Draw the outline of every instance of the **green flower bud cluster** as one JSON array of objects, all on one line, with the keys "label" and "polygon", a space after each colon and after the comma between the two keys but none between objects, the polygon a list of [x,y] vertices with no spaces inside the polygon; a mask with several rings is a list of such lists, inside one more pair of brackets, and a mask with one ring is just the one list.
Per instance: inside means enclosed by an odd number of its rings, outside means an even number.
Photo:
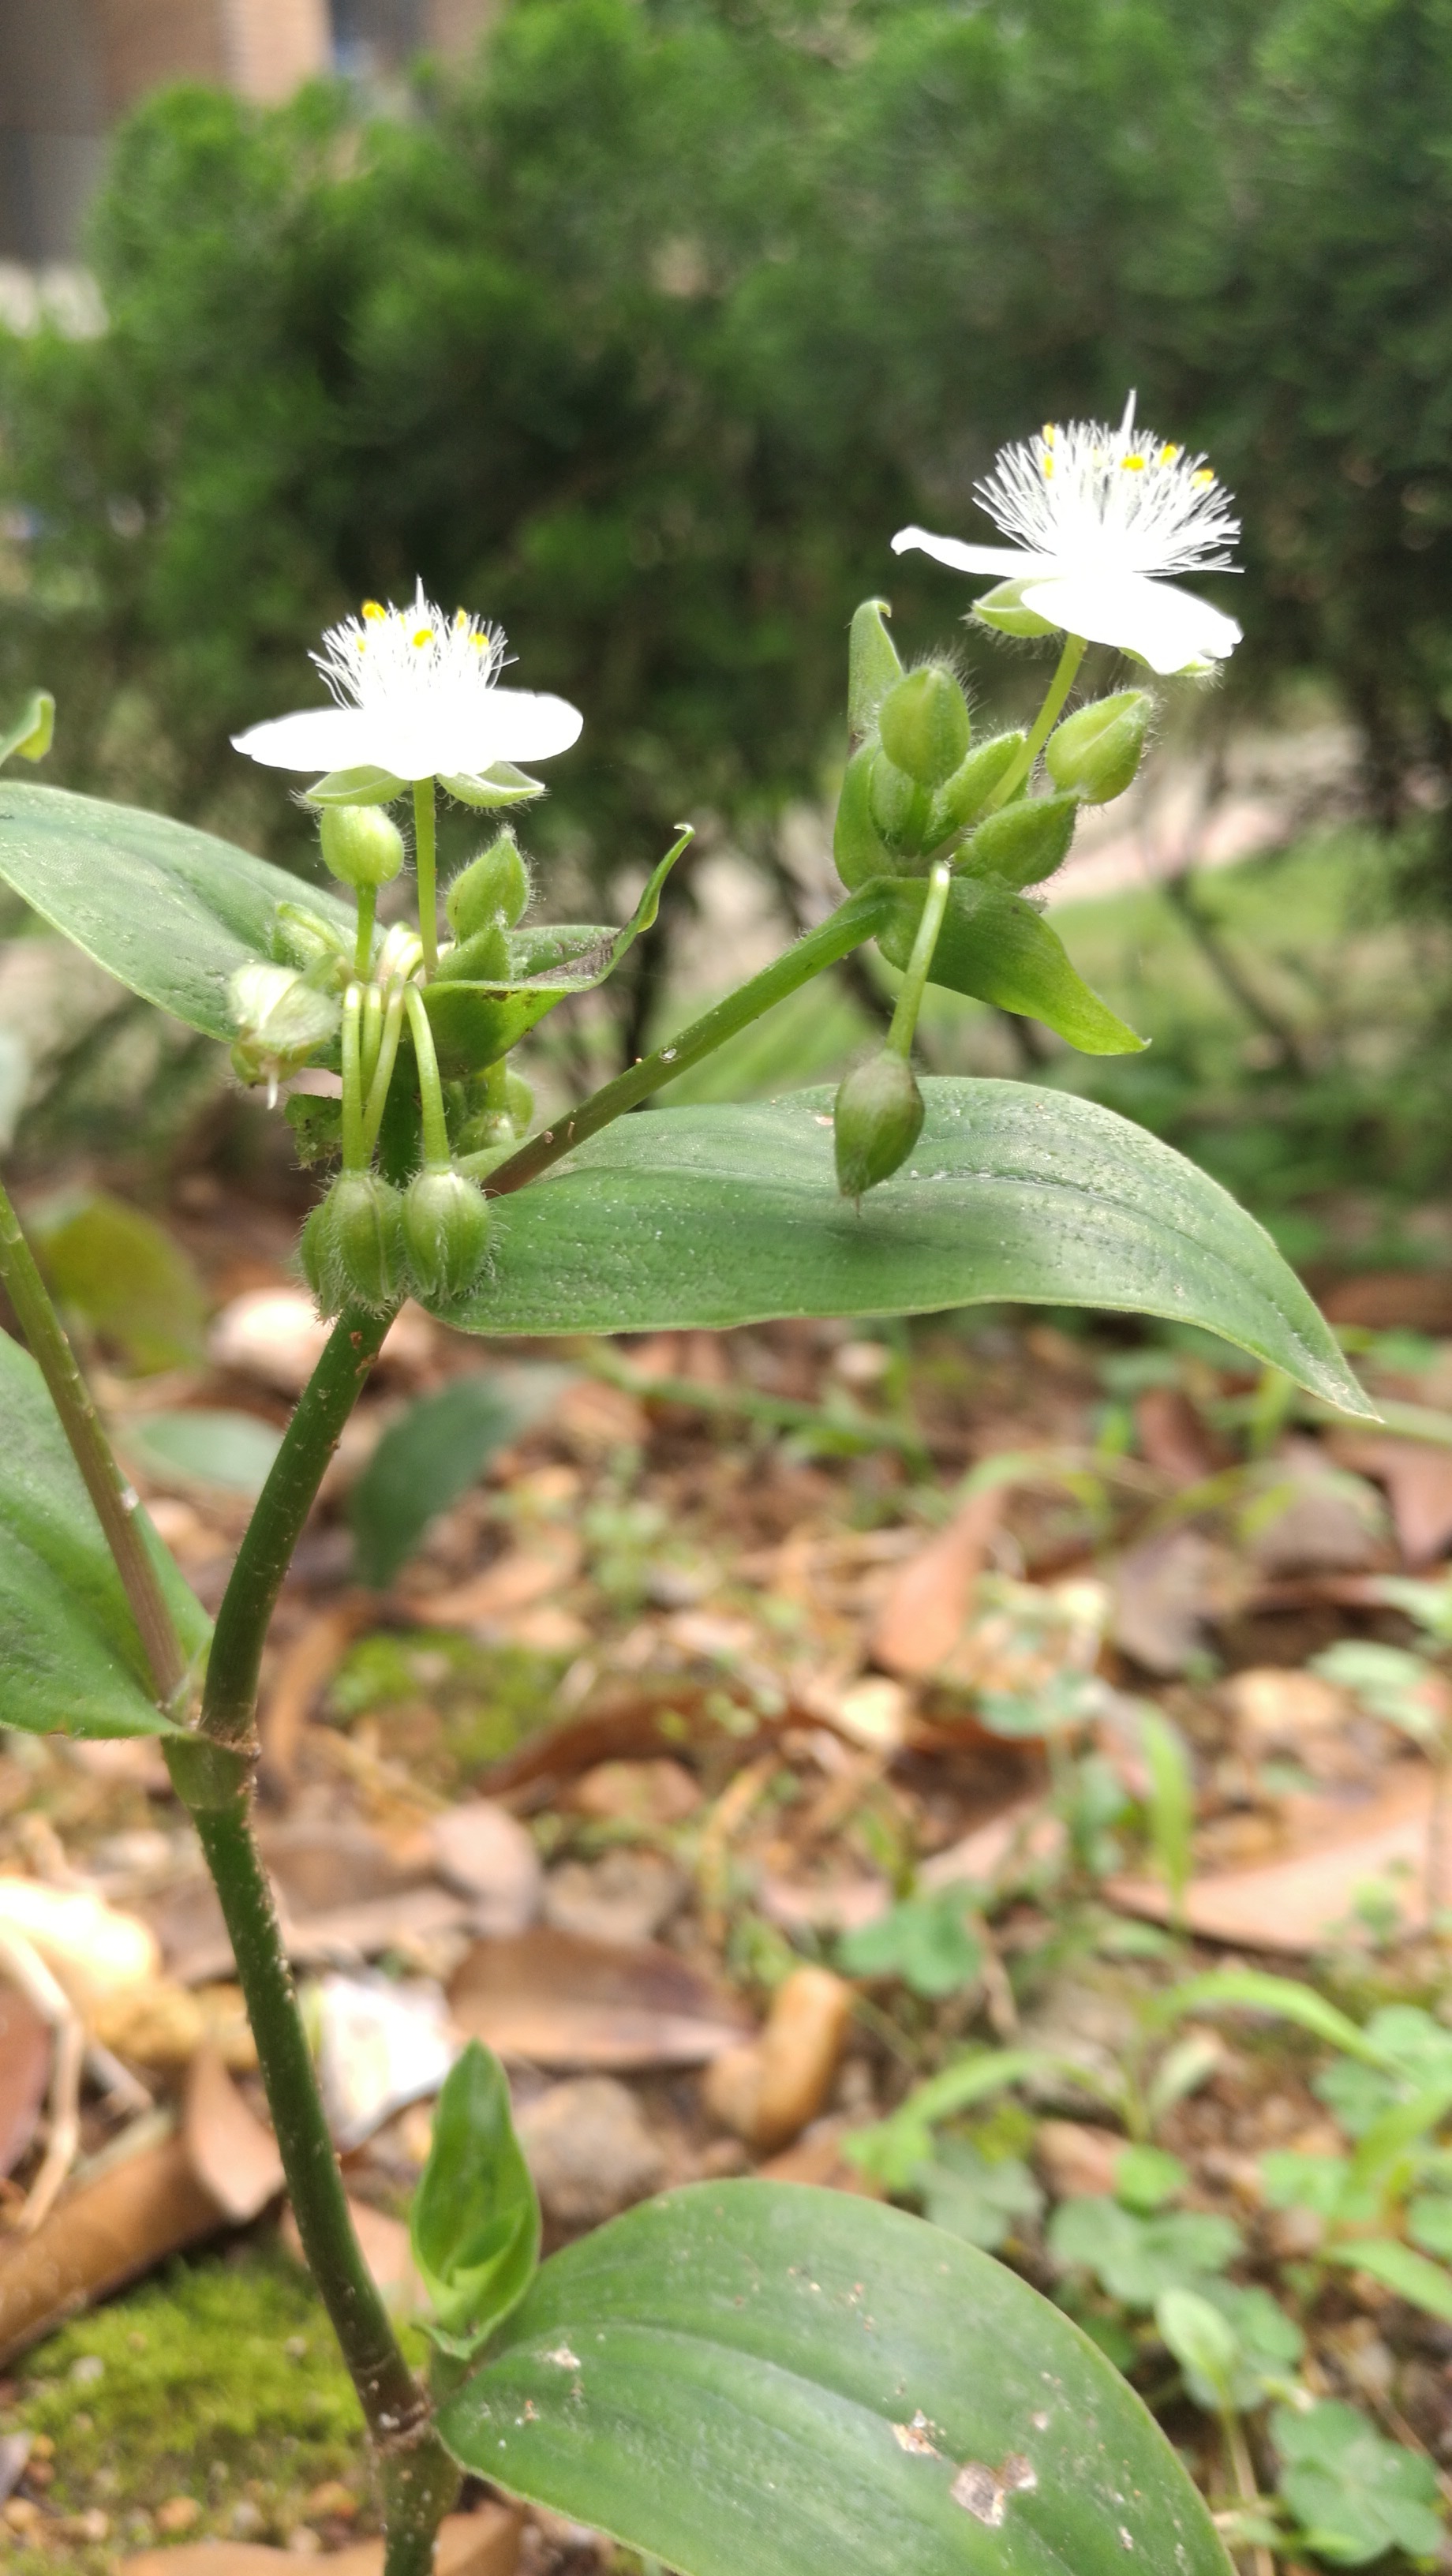
[{"label": "green flower bud cluster", "polygon": [[[1083,708],[1060,723],[1044,745],[1045,765],[1056,792],[1031,798],[1026,792],[1042,730],[1030,738],[1017,728],[974,743],[966,695],[952,667],[939,660],[905,673],[885,624],[885,603],[868,600],[855,612],[849,648],[849,720],[857,743],[844,776],[834,831],[834,856],[840,878],[852,891],[878,877],[922,877],[944,856],[957,874],[991,877],[1014,891],[1041,881],[1060,867],[1069,850],[1080,805],[1112,800],[1131,783],[1143,752],[1152,708],[1148,693],[1130,689]],[[1021,606],[1016,583],[1005,583],[978,604],[982,622],[1013,634],[1049,633],[1043,620]]]},{"label": "green flower bud cluster", "polygon": [[855,612],[849,650],[849,719],[859,741],[844,778],[834,834],[834,857],[843,883],[853,889],[880,875],[924,876],[936,855],[960,841],[980,817],[1023,749],[1022,733],[1009,732],[973,745],[970,713],[963,687],[949,663],[937,660],[905,673],[884,623],[884,603],[870,600]]},{"label": "green flower bud cluster", "polygon": [[334,1315],[352,1301],[376,1312],[388,1312],[411,1293],[430,1306],[454,1304],[475,1285],[485,1265],[491,1221],[487,1201],[477,1182],[454,1165],[426,1165],[400,1190],[375,1169],[343,1169],[305,1223],[300,1246],[302,1269],[323,1314]]}]

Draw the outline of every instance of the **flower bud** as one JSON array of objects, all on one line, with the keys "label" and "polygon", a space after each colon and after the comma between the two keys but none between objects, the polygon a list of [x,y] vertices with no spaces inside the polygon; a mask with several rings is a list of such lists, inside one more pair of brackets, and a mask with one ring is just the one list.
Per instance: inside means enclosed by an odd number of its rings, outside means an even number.
[{"label": "flower bud", "polygon": [[881,748],[871,756],[868,803],[870,819],[881,837],[899,857],[892,863],[901,874],[900,859],[918,857],[927,845],[925,837],[930,801],[928,792],[890,758]]},{"label": "flower bud", "polygon": [[1022,591],[1036,579],[1032,574],[1005,581],[979,598],[970,614],[993,630],[1020,638],[1034,638],[1059,632],[1048,620],[1022,605]]},{"label": "flower bud", "polygon": [[505,828],[485,851],[472,860],[449,885],[445,898],[446,916],[460,944],[481,930],[500,922],[513,928],[527,908],[530,891],[528,872],[511,831]]},{"label": "flower bud", "polygon": [[300,1250],[303,1269],[323,1313],[333,1313],[352,1300],[381,1313],[398,1303],[404,1292],[401,1195],[375,1171],[341,1173],[304,1227]]},{"label": "flower bud", "polygon": [[497,918],[441,952],[436,969],[436,981],[463,981],[499,987],[510,983],[511,967],[507,933]]},{"label": "flower bud", "polygon": [[978,744],[933,798],[927,829],[927,847],[934,848],[975,820],[1023,748],[1025,737],[1021,729],[1015,729]]},{"label": "flower bud", "polygon": [[1042,881],[1060,866],[1071,844],[1077,820],[1079,800],[1070,794],[1016,801],[985,818],[965,848],[963,872],[976,876],[991,875],[1014,889]]},{"label": "flower bud", "polygon": [[426,1302],[449,1305],[464,1296],[477,1280],[485,1262],[490,1224],[488,1204],[475,1182],[451,1168],[423,1170],[413,1178],[403,1200],[403,1232],[410,1274],[417,1294]]},{"label": "flower bud", "polygon": [[339,927],[303,906],[285,901],[276,906],[268,931],[268,946],[274,961],[307,974],[311,981],[323,988],[332,980],[344,984],[351,978],[354,940]]},{"label": "flower bud", "polygon": [[318,989],[293,967],[253,961],[238,969],[231,979],[230,998],[238,1033],[230,1055],[237,1077],[248,1086],[266,1082],[274,1096],[278,1083],[299,1070],[337,1031],[341,1012],[336,996]]},{"label": "flower bud", "polygon": [[498,1149],[509,1150],[526,1135],[534,1112],[534,1096],[530,1085],[511,1070],[506,1074],[503,1104],[489,1099],[486,1092],[456,1132],[460,1152],[471,1154]]},{"label": "flower bud", "polygon": [[848,716],[850,733],[857,739],[874,728],[882,700],[902,675],[902,664],[882,619],[891,613],[885,601],[874,599],[860,604],[852,619],[849,646]]},{"label": "flower bud", "polygon": [[872,817],[871,792],[873,769],[879,756],[876,745],[868,742],[857,749],[848,764],[841,789],[834,827],[833,854],[840,879],[849,890],[854,890],[874,877],[894,872],[894,860],[882,841]]},{"label": "flower bud", "polygon": [[393,880],[403,864],[404,847],[400,831],[380,804],[353,806],[328,806],[323,810],[320,825],[321,853],[330,872],[341,881],[355,888],[377,888]]},{"label": "flower bud", "polygon": [[1088,803],[1110,802],[1129,786],[1137,772],[1144,747],[1153,701],[1146,691],[1126,690],[1080,709],[1058,726],[1045,747],[1045,764],[1056,785]]},{"label": "flower bud", "polygon": [[957,770],[967,754],[971,735],[969,712],[961,685],[947,666],[934,662],[902,678],[882,700],[878,717],[880,740],[888,758],[922,788],[937,789]]},{"label": "flower bud", "polygon": [[887,1048],[846,1076],[839,1087],[834,1104],[834,1146],[837,1180],[842,1195],[856,1199],[894,1173],[910,1153],[923,1124],[924,1103],[909,1063],[892,1048]]}]

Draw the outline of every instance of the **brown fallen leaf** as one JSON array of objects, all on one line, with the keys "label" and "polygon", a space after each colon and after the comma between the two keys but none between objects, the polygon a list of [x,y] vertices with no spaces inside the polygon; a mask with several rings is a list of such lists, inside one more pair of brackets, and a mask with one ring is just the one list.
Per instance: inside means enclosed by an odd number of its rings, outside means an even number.
[{"label": "brown fallen leaf", "polygon": [[1331,1323],[1359,1325],[1376,1331],[1410,1330],[1436,1336],[1452,1335],[1452,1274],[1427,1271],[1389,1271],[1358,1274],[1331,1282],[1319,1299],[1325,1314]]},{"label": "brown fallen leaf", "polygon": [[1409,1564],[1422,1566],[1442,1556],[1452,1540],[1452,1449],[1380,1434],[1371,1437],[1339,1438],[1334,1446],[1337,1458],[1348,1467],[1380,1483],[1386,1491],[1399,1544]]},{"label": "brown fallen leaf", "polygon": [[494,1801],[473,1798],[436,1815],[429,1822],[431,1854],[438,1873],[451,1887],[471,1900],[475,1927],[482,1933],[501,1936],[520,1933],[539,1915],[544,1877],[539,1854],[529,1833],[506,1808]]},{"label": "brown fallen leaf", "polygon": [[1385,1510],[1376,1489],[1347,1468],[1335,1466],[1319,1442],[1295,1436],[1280,1443],[1275,1458],[1264,1467],[1264,1493],[1247,1518],[1244,1535],[1248,1554],[1259,1571],[1272,1577],[1297,1571],[1332,1572],[1360,1571],[1388,1561],[1384,1541]]},{"label": "brown fallen leaf", "polygon": [[204,2045],[189,2070],[183,2110],[183,2137],[194,2173],[227,2217],[238,2224],[250,2223],[283,2188],[283,2169],[275,2137],[255,2117],[217,2052]]},{"label": "brown fallen leaf", "polygon": [[843,2154],[843,2141],[855,2124],[843,2115],[817,2119],[795,2143],[758,2166],[758,2174],[764,2179],[813,2185],[878,2199],[885,2197],[885,2187],[858,2168]]},{"label": "brown fallen leaf", "polygon": [[929,1892],[964,1882],[990,1888],[1025,1869],[1054,1862],[1063,1851],[1065,1827],[1040,1798],[1022,1799],[973,1829],[957,1843],[932,1856],[919,1873],[919,1885]]},{"label": "brown fallen leaf", "polygon": [[565,1802],[575,1811],[602,1821],[631,1823],[637,1826],[666,1826],[682,1822],[700,1807],[703,1792],[699,1783],[680,1761],[669,1757],[638,1760],[609,1760],[596,1764],[578,1779]]},{"label": "brown fallen leaf", "polygon": [[1003,1511],[1005,1488],[997,1485],[970,1496],[943,1530],[896,1573],[877,1611],[870,1638],[870,1656],[880,1667],[902,1679],[926,1678],[944,1662],[958,1640],[968,1614],[974,1587]]},{"label": "brown fallen leaf", "polygon": [[285,1788],[293,1778],[299,1746],[312,1709],[362,1628],[377,1615],[376,1599],[363,1591],[351,1593],[309,1619],[280,1656],[261,1707],[259,1723],[263,1765],[279,1788]]},{"label": "brown fallen leaf", "polygon": [[1033,2145],[1034,2162],[1054,2199],[1111,2196],[1114,2190],[1116,2169],[1127,2143],[1121,2134],[1089,2123],[1050,2117],[1040,2122]]},{"label": "brown fallen leaf", "polygon": [[431,1626],[487,1627],[535,1605],[574,1580],[583,1560],[582,1540],[573,1529],[562,1527],[541,1532],[530,1548],[513,1549],[468,1581],[444,1591],[410,1597],[406,1605],[411,1615]]},{"label": "brown fallen leaf", "polygon": [[1115,1567],[1111,1633],[1114,1644],[1148,1672],[1166,1678],[1180,1674],[1205,1646],[1205,1622],[1216,1610],[1223,1553],[1201,1530],[1182,1527],[1156,1534],[1125,1551]]},{"label": "brown fallen leaf", "polygon": [[[253,2542],[209,2541],[141,2551],[116,2562],[117,2576],[289,2576],[316,2576],[319,2561],[315,2552],[288,2551]],[[441,2525],[435,2545],[434,2576],[515,2576],[523,2517],[518,2508],[490,2501],[471,2513],[447,2516]],[[328,2576],[381,2576],[384,2548],[381,2538],[353,2544],[327,2557]]]},{"label": "brown fallen leaf", "polygon": [[158,2136],[148,2121],[145,2138],[129,2153],[62,2199],[31,2235],[0,2238],[0,2366],[24,2350],[68,2316],[89,2305],[187,2245],[216,2232],[224,2218],[214,2198],[195,2173],[185,2142],[179,2134]]},{"label": "brown fallen leaf", "polygon": [[[1346,1922],[1366,1885],[1394,1873],[1398,1902],[1408,1929],[1424,1928],[1433,1808],[1433,1778],[1423,1765],[1398,1765],[1407,1775],[1374,1799],[1355,1806],[1327,1797],[1286,1802],[1294,1833],[1293,1846],[1278,1857],[1194,1878],[1185,1896],[1187,1929],[1202,1937],[1248,1948],[1300,1954],[1317,1948],[1334,1928]],[[1123,1910],[1158,1921],[1169,1920],[1170,1905],[1165,1888],[1147,1880],[1111,1880],[1105,1893]]]},{"label": "brown fallen leaf", "polygon": [[1179,1490],[1195,1485],[1213,1474],[1216,1463],[1202,1419],[1183,1389],[1171,1386],[1152,1386],[1143,1390],[1134,1403],[1134,1418],[1139,1447],[1146,1461]]},{"label": "brown fallen leaf", "polygon": [[703,2086],[703,2100],[713,2115],[758,2151],[772,2153],[786,2146],[823,2110],[853,2016],[852,1987],[826,1969],[808,1966],[792,1971],[775,1992],[765,2026],[756,2041],[723,2052],[709,2067]]},{"label": "brown fallen leaf", "polygon": [[657,1945],[606,1946],[551,1927],[536,1927],[514,1938],[480,1941],[465,1955],[449,1987],[450,2012],[459,2031],[482,2039],[501,2056],[549,2067],[612,2070],[705,2063],[737,2044],[748,2026],[736,2005],[676,1954]]},{"label": "brown fallen leaf", "polygon": [[170,2069],[188,2066],[203,2046],[214,2047],[230,2074],[247,2073],[257,2068],[257,2052],[240,1987],[225,1983],[190,1989],[173,1979],[161,1978],[146,1986],[120,1990],[91,2009],[86,2018],[92,2037],[117,2056],[149,2068]]},{"label": "brown fallen leaf", "polygon": [[[556,1799],[570,1782],[606,1761],[668,1754],[680,1742],[682,1724],[708,1738],[719,1737],[719,1724],[710,1712],[715,1692],[674,1677],[654,1689],[637,1685],[613,1688],[585,1713],[538,1732],[482,1774],[478,1786],[489,1797],[504,1797],[528,1788],[532,1805],[547,1794]],[[760,1720],[760,1733],[737,1740],[737,1758],[746,1763],[767,1729],[774,1733],[779,1721]]]},{"label": "brown fallen leaf", "polygon": [[1224,1682],[1221,1691],[1244,1749],[1253,1755],[1302,1751],[1309,1739],[1344,1727],[1347,1715],[1346,1695],[1318,1675],[1288,1667],[1247,1667]]},{"label": "brown fallen leaf", "polygon": [[35,2136],[50,2076],[52,2057],[52,2035],[49,2023],[19,1989],[7,1980],[0,1980],[0,2177],[10,2174]]}]

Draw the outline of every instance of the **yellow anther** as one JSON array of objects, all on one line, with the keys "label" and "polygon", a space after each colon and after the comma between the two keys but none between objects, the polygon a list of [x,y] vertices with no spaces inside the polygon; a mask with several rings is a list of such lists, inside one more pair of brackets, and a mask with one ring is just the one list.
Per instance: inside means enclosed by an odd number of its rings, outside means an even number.
[{"label": "yellow anther", "polygon": [[469,622],[468,613],[460,606],[456,611],[453,623],[456,632],[461,632],[467,629]]},{"label": "yellow anther", "polygon": [[1194,473],[1191,477],[1192,488],[1199,489],[1207,489],[1215,483],[1216,477],[1213,471],[1207,468],[1202,468]]},{"label": "yellow anther", "polygon": [[411,640],[415,648],[421,648],[433,642],[433,632],[432,628],[424,627],[415,632]]},{"label": "yellow anther", "polygon": [[363,602],[362,617],[369,622],[377,622],[386,619],[387,611],[381,603],[371,599]]},{"label": "yellow anther", "polygon": [[1042,435],[1043,441],[1046,446],[1051,448],[1055,444],[1057,432],[1055,423],[1047,423],[1043,425]]},{"label": "yellow anther", "polygon": [[1174,444],[1167,444],[1161,447],[1158,462],[1163,466],[1171,465],[1177,461],[1182,452],[1181,446]]},{"label": "yellow anther", "polygon": [[1137,472],[1145,470],[1146,460],[1142,454],[1133,453],[1124,457],[1121,461],[1123,470]]}]

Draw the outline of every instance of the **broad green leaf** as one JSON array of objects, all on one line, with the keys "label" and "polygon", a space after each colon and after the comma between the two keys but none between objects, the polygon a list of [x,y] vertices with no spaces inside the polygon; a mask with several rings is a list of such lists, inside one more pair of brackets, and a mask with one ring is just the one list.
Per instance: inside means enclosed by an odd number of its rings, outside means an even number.
[{"label": "broad green leaf", "polygon": [[281,1446],[282,1432],[254,1414],[232,1409],[178,1408],[128,1416],[117,1439],[128,1461],[158,1482],[216,1490],[252,1499],[260,1493]]},{"label": "broad green leaf", "polygon": [[1397,2546],[1415,2557],[1429,2557],[1438,2550],[1443,2535],[1437,2481],[1431,2460],[1385,2438],[1367,2418],[1340,2401],[1328,2401],[1305,2410],[1279,2407],[1271,2417],[1270,2434],[1282,2461],[1281,2491],[1303,2528],[1305,2545],[1333,2565],[1363,2565]]},{"label": "broad green leaf", "polygon": [[37,913],[138,994],[205,1035],[228,1041],[236,1034],[229,979],[247,961],[270,957],[269,936],[278,904],[305,898],[312,909],[350,936],[354,913],[326,890],[301,887],[297,878],[212,835],[155,814],[47,787],[17,784],[0,777],[0,875]]},{"label": "broad green leaf", "polygon": [[1175,2211],[1140,2217],[1115,2201],[1098,2196],[1066,2200],[1055,2210],[1048,2229],[1048,2248],[1060,2265],[1088,2270],[1110,2297],[1129,2308],[1151,2309],[1164,2291],[1173,2287],[1195,2286],[1218,2273],[1242,2250],[1239,2232],[1231,2221],[1213,2214]]},{"label": "broad green leaf", "polygon": [[1343,2013],[1310,1987],[1260,1971],[1229,1969],[1211,1972],[1175,1987],[1158,2000],[1155,2018],[1168,2021],[1215,2004],[1244,2007],[1292,2021],[1341,2052],[1382,2068],[1389,2062],[1387,2053]]},{"label": "broad green leaf", "polygon": [[1142,2215],[1149,2214],[1183,2191],[1191,2177],[1182,2161],[1170,2152],[1146,2143],[1127,2143],[1115,2162],[1113,2182],[1114,2196],[1125,2208]]},{"label": "broad green leaf", "polygon": [[855,1208],[838,1194],[832,1155],[831,1090],[804,1091],[772,1103],[658,1111],[621,1120],[579,1148],[538,1183],[496,1204],[490,1273],[449,1321],[470,1330],[506,1334],[642,1331],[687,1325],[726,1326],[782,1315],[854,1316],[922,1312],[986,1301],[1083,1305],[1159,1314],[1215,1332],[1352,1414],[1371,1411],[1322,1318],[1263,1230],[1213,1181],[1152,1136],[1097,1105],[1036,1087],[990,1080],[924,1079],[925,1127],[908,1164]]},{"label": "broad green leaf", "polygon": [[[930,972],[932,982],[1042,1022],[1080,1051],[1093,1054],[1137,1053],[1147,1044],[1078,976],[1059,937],[1032,903],[986,878],[954,877]],[[924,881],[899,879],[892,884],[896,919],[880,936],[880,946],[891,964],[905,968],[922,908]]]},{"label": "broad green leaf", "polygon": [[504,934],[510,971],[504,983],[490,984],[449,977],[446,950],[439,977],[425,988],[425,999],[442,1071],[458,1078],[492,1062],[517,1044],[544,1015],[572,995],[593,989],[609,977],[635,940],[655,923],[665,879],[691,839],[690,831],[684,832],[652,873],[630,921],[619,929],[597,925],[531,925]]},{"label": "broad green leaf", "polygon": [[1160,2336],[1185,2374],[1194,2401],[1214,2412],[1234,2408],[1234,2383],[1240,2355],[1239,2341],[1229,2320],[1200,2294],[1182,2285],[1164,2290],[1155,2304],[1155,2320]]},{"label": "broad green leaf", "polygon": [[203,1358],[206,1302],[196,1269],[175,1240],[143,1212],[104,1192],[62,1196],[30,1211],[29,1226],[38,1257],[59,1305],[117,1348],[131,1365],[144,1372],[183,1366]]},{"label": "broad green leaf", "polygon": [[[0,1409],[6,1426],[0,1461],[0,1723],[29,1731],[101,1737],[177,1733],[153,1703],[142,1645],[94,1512],[34,1361],[8,1334],[0,1333]],[[143,1516],[143,1523],[187,1654],[201,1652],[211,1631],[205,1614]]]},{"label": "broad green leaf", "polygon": [[544,2265],[487,2359],[441,2408],[440,2431],[461,2464],[693,2576],[838,2576],[845,2567],[891,2570],[891,2576],[1121,2576],[1126,2564],[1188,2576],[1227,2576],[1222,2544],[1182,2465],[1124,2379],[1064,2316],[993,2258],[902,2212],[816,2189],[751,2181],[690,2187],[655,2200],[596,2231]]},{"label": "broad green leaf", "polygon": [[1409,2302],[1445,2322],[1452,2322],[1452,2272],[1399,2240],[1365,2238],[1321,2249],[1321,2259],[1364,2272]]},{"label": "broad green leaf", "polygon": [[521,1366],[454,1378],[446,1389],[420,1399],[386,1431],[349,1495],[349,1514],[355,1538],[357,1579],[372,1586],[385,1587],[416,1545],[430,1521],[472,1487],[492,1453],[518,1436],[550,1406],[570,1375],[559,1368]]},{"label": "broad green leaf", "polygon": [[434,2306],[441,2349],[457,2356],[471,2355],[523,2296],[538,2261],[541,2221],[535,2186],[511,2124],[509,2087],[498,2059],[476,2039],[466,2047],[443,2085],[435,2111],[429,2155],[409,2213],[413,2259]]}]

